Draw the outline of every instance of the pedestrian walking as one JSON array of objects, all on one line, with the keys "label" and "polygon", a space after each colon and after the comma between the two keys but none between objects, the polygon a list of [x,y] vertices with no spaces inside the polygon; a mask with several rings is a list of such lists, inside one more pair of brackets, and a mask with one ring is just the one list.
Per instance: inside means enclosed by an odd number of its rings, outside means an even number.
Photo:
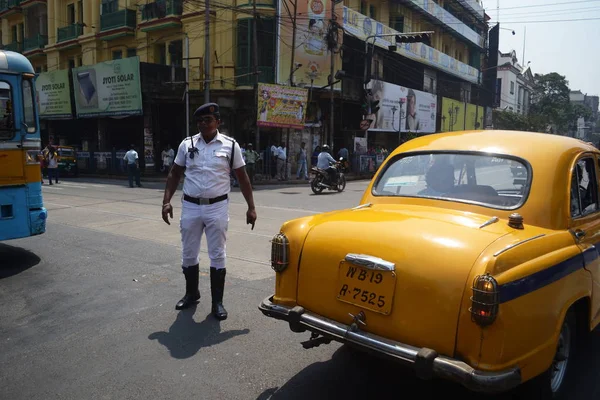
[{"label": "pedestrian walking", "polygon": [[297,174],[297,179],[301,179],[301,175],[306,180],[308,179],[307,164],[307,155],[305,146],[305,142],[301,142],[301,147],[297,155],[297,161],[298,165]]},{"label": "pedestrian walking", "polygon": [[248,206],[246,214],[246,222],[254,227],[257,217],[254,204],[252,190],[239,144],[229,137],[219,133],[220,117],[219,106],[215,103],[207,103],[198,108],[194,114],[199,133],[183,140],[179,146],[173,166],[168,176],[163,199],[162,218],[170,226],[169,217],[173,218],[173,209],[170,203],[182,176],[185,175],[183,186],[182,213],[180,219],[180,228],[182,244],[182,269],[186,282],[186,293],[176,305],[177,310],[185,309],[200,299],[199,284],[199,255],[202,234],[206,232],[206,237],[210,262],[210,279],[212,303],[211,312],[219,320],[227,319],[228,314],[223,305],[223,300],[226,271],[226,235],[229,219],[229,209],[230,176],[232,169],[235,173]]},{"label": "pedestrian walking", "polygon": [[56,148],[53,146],[49,146],[47,153],[47,171],[48,175],[49,185],[53,185],[52,180],[54,178],[56,184],[58,184],[59,173],[58,166],[58,158],[57,160],[58,154]]},{"label": "pedestrian walking", "polygon": [[140,180],[139,162],[139,158],[138,154],[135,149],[135,145],[131,144],[130,149],[123,158],[127,163],[127,168],[129,184],[129,188],[133,188],[133,179],[135,175],[136,186],[142,187]]},{"label": "pedestrian walking", "polygon": [[260,154],[254,150],[252,143],[248,143],[245,155],[246,169],[253,190],[254,188],[254,179],[256,171],[256,165],[260,159]]},{"label": "pedestrian walking", "polygon": [[287,173],[286,168],[287,154],[287,150],[285,145],[286,144],[282,142],[280,146],[277,149],[276,158],[277,156],[277,174],[279,180],[286,180]]}]

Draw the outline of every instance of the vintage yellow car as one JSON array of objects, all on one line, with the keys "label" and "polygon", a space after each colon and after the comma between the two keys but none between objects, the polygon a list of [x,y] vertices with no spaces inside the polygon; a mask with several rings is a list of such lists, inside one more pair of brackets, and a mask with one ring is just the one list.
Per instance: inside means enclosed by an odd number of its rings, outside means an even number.
[{"label": "vintage yellow car", "polygon": [[[549,134],[490,130],[434,134],[411,140],[395,150],[376,173],[357,207],[286,221],[272,240],[272,267],[276,272],[275,293],[258,306],[265,316],[287,321],[292,332],[312,332],[309,341],[302,343],[306,349],[332,340],[384,355],[412,367],[421,378],[440,377],[457,382],[476,392],[532,392],[543,398],[557,398],[573,383],[579,339],[590,332],[600,321],[600,259],[596,244],[600,242],[600,210],[598,200],[599,150],[583,141]],[[517,165],[525,172],[514,177],[512,171]]]}]

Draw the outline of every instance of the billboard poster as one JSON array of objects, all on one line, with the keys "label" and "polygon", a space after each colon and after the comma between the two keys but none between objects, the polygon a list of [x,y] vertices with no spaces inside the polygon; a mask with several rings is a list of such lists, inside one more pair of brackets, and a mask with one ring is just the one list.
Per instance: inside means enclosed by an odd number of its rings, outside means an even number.
[{"label": "billboard poster", "polygon": [[401,132],[432,133],[436,132],[437,99],[436,95],[377,80],[372,80],[369,84],[374,100],[379,100],[379,111],[375,114],[366,117],[372,121],[369,131]]},{"label": "billboard poster", "polygon": [[261,127],[276,127],[300,129],[304,128],[304,121],[306,113],[306,105],[308,98],[308,89],[278,85],[261,83],[258,87],[258,107],[257,124]]},{"label": "billboard poster", "polygon": [[483,129],[483,125],[485,120],[485,111],[484,107],[479,106],[453,99],[442,97],[441,122],[441,130],[445,132],[450,131],[457,131],[479,129]]},{"label": "billboard poster", "polygon": [[40,119],[72,119],[72,112],[70,90],[70,86],[68,70],[57,70],[55,71],[41,73],[37,76],[35,85],[37,94],[39,114]]},{"label": "billboard poster", "polygon": [[[331,15],[332,0],[298,0],[296,5],[297,9],[296,28],[295,36],[294,69],[299,66],[294,73],[294,81],[296,86],[312,87],[320,87],[328,85],[328,76],[330,75],[331,57],[328,47],[326,36]],[[291,61],[293,28],[292,21],[286,9],[293,10],[293,0],[280,0],[279,8],[279,22],[278,26],[279,34],[279,56],[277,65],[278,71],[277,83],[289,85]],[[342,35],[340,34],[337,40],[341,46]],[[339,83],[335,85],[336,90],[341,87]]]},{"label": "billboard poster", "polygon": [[139,59],[137,56],[123,59],[109,61],[89,66],[84,66],[73,69],[73,82],[77,117],[137,115],[142,115],[142,101],[140,79]]},{"label": "billboard poster", "polygon": [[[422,43],[403,43],[397,46],[396,52],[403,56],[423,64],[428,65],[463,79],[472,83],[477,83],[479,71],[474,68]],[[381,23],[351,9],[343,6],[343,30],[363,41],[370,36],[378,34],[391,34],[400,33]],[[394,39],[391,37],[387,38],[381,37],[375,39],[375,45],[388,50],[388,46],[394,43]],[[411,26],[405,26],[405,29],[410,30]]]}]

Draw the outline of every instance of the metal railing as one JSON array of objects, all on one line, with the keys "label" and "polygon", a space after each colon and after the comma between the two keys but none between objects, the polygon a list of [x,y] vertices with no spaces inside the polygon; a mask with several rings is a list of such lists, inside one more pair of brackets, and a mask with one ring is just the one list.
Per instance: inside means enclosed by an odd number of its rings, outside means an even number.
[{"label": "metal railing", "polygon": [[[236,86],[252,86],[255,82],[255,75],[253,75],[254,69],[253,67],[236,67],[235,72],[236,77],[235,82]],[[260,72],[258,81],[261,83],[274,83],[275,76],[274,75],[274,68],[270,66],[259,66],[258,71]]]},{"label": "metal railing", "polygon": [[23,2],[23,0],[7,0],[7,4],[8,8],[16,7],[20,5],[21,2]]},{"label": "metal railing", "polygon": [[157,19],[164,18],[168,16],[181,16],[183,13],[183,0],[157,0],[142,6],[141,12],[141,21],[148,21],[153,19]]},{"label": "metal railing", "polygon": [[100,25],[101,27],[100,32],[123,27],[136,28],[136,11],[131,9],[123,9],[118,11],[106,14],[101,15]]},{"label": "metal railing", "polygon": [[83,26],[79,23],[76,23],[63,27],[57,29],[57,42],[61,42],[74,39],[78,37],[83,34]]},{"label": "metal railing", "polygon": [[44,47],[48,44],[48,36],[46,35],[37,34],[36,36],[29,38],[25,38],[24,40],[23,47],[23,51],[28,51],[45,48]]}]

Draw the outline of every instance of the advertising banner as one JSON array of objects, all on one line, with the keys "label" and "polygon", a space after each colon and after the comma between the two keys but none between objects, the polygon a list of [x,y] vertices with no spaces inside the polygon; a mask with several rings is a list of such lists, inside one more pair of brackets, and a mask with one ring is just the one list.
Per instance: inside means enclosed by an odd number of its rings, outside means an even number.
[{"label": "advertising banner", "polygon": [[[294,54],[294,67],[301,65],[294,73],[294,81],[297,86],[306,86],[321,87],[327,85],[331,64],[331,54],[328,50],[326,35],[331,15],[332,0],[299,0],[296,5],[297,9],[295,40],[296,46]],[[291,19],[287,12],[286,2],[289,9],[293,10],[292,0],[280,0],[278,32],[279,38],[279,57],[277,65],[278,69],[278,83],[289,85],[291,60],[293,28]],[[336,84],[334,88],[339,89],[341,84]],[[340,33],[338,40],[343,40]]]},{"label": "advertising banner", "polygon": [[377,80],[372,80],[369,84],[374,100],[379,100],[379,111],[375,114],[366,117],[372,121],[369,131],[432,133],[436,132],[436,124],[437,100],[436,95]]},{"label": "advertising banner", "polygon": [[300,129],[304,128],[304,122],[306,111],[306,105],[308,98],[308,89],[271,84],[259,84],[258,89],[258,107],[257,124],[261,127],[276,127]]},{"label": "advertising banner", "polygon": [[76,109],[78,117],[114,116],[129,115],[142,115],[142,101],[140,79],[139,59],[137,56],[128,58],[104,62],[90,66],[84,66],[73,69],[73,80]]},{"label": "advertising banner", "polygon": [[[478,79],[478,70],[451,57],[437,50],[422,43],[404,43],[398,45],[396,52],[415,61],[434,67],[472,83],[477,83]],[[343,7],[343,27],[345,31],[363,41],[369,36],[379,34],[387,34],[400,33],[376,21],[347,7]],[[387,47],[395,42],[393,37],[376,38],[375,43],[378,47],[384,48],[389,51]]]},{"label": "advertising banner", "polygon": [[461,102],[461,101],[444,97],[442,98],[441,121],[441,130],[445,132],[450,131],[455,131],[479,129],[483,129],[483,123],[485,116],[484,107],[479,106],[479,107],[473,104]]},{"label": "advertising banner", "polygon": [[55,71],[40,73],[36,79],[36,89],[38,101],[39,115],[40,119],[72,119],[72,112],[70,90],[70,86],[68,70],[57,70]]}]

